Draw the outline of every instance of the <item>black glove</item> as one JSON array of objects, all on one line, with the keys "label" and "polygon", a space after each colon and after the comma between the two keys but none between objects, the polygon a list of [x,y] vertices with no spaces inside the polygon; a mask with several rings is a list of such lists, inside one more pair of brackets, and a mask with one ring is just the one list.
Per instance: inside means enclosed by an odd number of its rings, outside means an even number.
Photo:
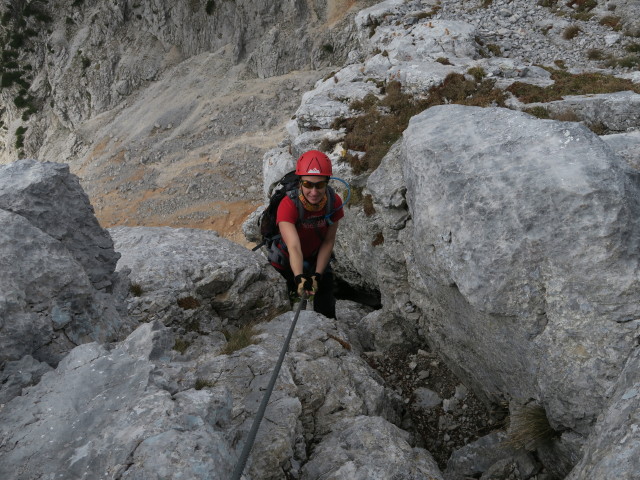
[{"label": "black glove", "polygon": [[304,292],[312,290],[313,286],[313,282],[311,276],[307,274],[300,274],[295,276],[295,280],[298,296],[302,296]]}]

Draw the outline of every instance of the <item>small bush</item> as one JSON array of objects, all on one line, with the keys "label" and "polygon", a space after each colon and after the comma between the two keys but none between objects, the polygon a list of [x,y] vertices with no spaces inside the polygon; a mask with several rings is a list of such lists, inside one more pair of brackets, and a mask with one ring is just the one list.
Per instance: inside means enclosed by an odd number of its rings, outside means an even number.
[{"label": "small bush", "polygon": [[635,43],[633,44],[627,45],[625,48],[628,52],[633,53],[640,53],[640,44]]},{"label": "small bush", "polygon": [[130,288],[130,292],[133,296],[138,297],[142,296],[144,292],[143,293],[143,289],[141,285],[137,283],[131,283]]},{"label": "small bush", "polygon": [[562,36],[565,40],[570,40],[576,37],[581,31],[580,27],[576,25],[571,25],[564,30]]},{"label": "small bush", "polygon": [[221,351],[222,354],[229,354],[253,344],[258,343],[252,337],[258,333],[253,324],[249,324],[242,327],[235,332],[223,331],[227,342],[226,346]]},{"label": "small bush", "polygon": [[215,5],[214,0],[208,0],[205,7],[205,10],[208,15],[212,15],[215,9]]},{"label": "small bush", "polygon": [[518,449],[534,450],[539,445],[549,441],[559,434],[550,425],[545,411],[543,407],[538,405],[528,405],[519,408],[512,413],[509,419],[509,428],[505,445]]},{"label": "small bush", "polygon": [[452,65],[448,58],[444,57],[438,57],[435,61],[444,65]]}]

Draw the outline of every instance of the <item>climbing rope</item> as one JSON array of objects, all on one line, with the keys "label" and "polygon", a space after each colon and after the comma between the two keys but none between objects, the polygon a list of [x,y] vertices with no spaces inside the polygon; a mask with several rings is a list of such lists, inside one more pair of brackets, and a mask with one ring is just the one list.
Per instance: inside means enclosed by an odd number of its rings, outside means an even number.
[{"label": "climbing rope", "polygon": [[239,480],[243,472],[245,465],[254,442],[259,427],[263,417],[286,353],[301,310],[306,307],[307,299],[307,294],[304,293],[298,306],[286,339],[282,348],[277,362],[268,385],[249,432],[248,437],[240,456],[236,464],[232,475],[231,480]]}]

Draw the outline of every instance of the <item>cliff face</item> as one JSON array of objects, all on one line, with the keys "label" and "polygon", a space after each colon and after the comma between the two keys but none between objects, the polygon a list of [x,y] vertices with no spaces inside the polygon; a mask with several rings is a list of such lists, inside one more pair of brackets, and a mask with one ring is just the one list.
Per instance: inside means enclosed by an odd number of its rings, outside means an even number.
[{"label": "cliff face", "polygon": [[350,16],[368,2],[344,1],[186,1],[44,2],[16,2],[0,7],[6,41],[3,57],[3,82],[8,84],[1,92],[0,163],[8,163],[22,156],[68,163],[73,173],[78,174],[97,211],[100,222],[107,226],[126,224],[193,226],[226,231],[239,224],[260,198],[253,178],[259,176],[261,155],[283,138],[284,124],[294,112],[302,94],[335,63],[342,64],[354,42]]}]

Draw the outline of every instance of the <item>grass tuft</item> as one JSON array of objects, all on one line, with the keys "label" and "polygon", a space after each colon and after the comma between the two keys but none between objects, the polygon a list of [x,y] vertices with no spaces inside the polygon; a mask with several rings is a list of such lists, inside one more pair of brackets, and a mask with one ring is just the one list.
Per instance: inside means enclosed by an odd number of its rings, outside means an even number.
[{"label": "grass tuft", "polygon": [[205,388],[211,388],[215,386],[215,383],[201,378],[197,378],[194,386],[195,390],[201,390]]},{"label": "grass tuft", "polygon": [[248,324],[233,332],[226,330],[222,332],[227,340],[227,344],[221,351],[222,354],[230,354],[248,346],[257,343],[257,341],[253,339],[253,336],[259,333],[253,324]]},{"label": "grass tuft", "polygon": [[142,296],[144,292],[142,286],[138,283],[131,283],[130,288],[130,292],[133,296],[138,297]]},{"label": "grass tuft", "polygon": [[539,445],[549,441],[559,434],[550,425],[547,417],[546,412],[542,406],[533,404],[521,407],[514,411],[509,418],[510,425],[508,430],[507,439],[503,444],[518,449],[534,450]]},{"label": "grass tuft", "polygon": [[177,305],[181,308],[185,310],[195,309],[199,307],[201,305],[200,301],[192,296],[186,296],[188,297],[184,297],[177,299]]},{"label": "grass tuft", "polygon": [[182,354],[184,354],[188,348],[191,344],[191,342],[189,342],[181,338],[176,338],[175,343],[173,347],[173,350],[175,350]]},{"label": "grass tuft", "polygon": [[576,37],[581,31],[580,27],[576,25],[571,25],[564,30],[562,36],[565,40],[570,40]]}]

